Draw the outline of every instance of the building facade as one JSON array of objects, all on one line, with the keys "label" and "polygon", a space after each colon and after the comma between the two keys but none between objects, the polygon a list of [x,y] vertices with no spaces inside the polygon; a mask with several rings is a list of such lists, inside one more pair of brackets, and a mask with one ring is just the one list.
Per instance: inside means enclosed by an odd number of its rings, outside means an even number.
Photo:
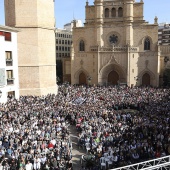
[{"label": "building facade", "polygon": [[62,60],[62,57],[70,57],[70,50],[72,42],[72,32],[68,30],[64,29],[58,29],[57,27],[56,32],[56,60]]},{"label": "building facade", "polygon": [[94,0],[94,5],[89,5],[88,0],[86,3],[86,17],[84,27],[76,27],[76,23],[74,24],[73,31],[73,46],[71,56],[71,80],[72,84],[88,84],[115,85],[123,83],[127,84],[128,86],[141,85],[146,85],[159,86],[160,70],[161,69],[160,62],[161,53],[158,44],[158,24],[157,22],[158,18],[153,19],[153,24],[150,24],[143,19],[143,7],[144,5],[143,0],[136,2],[133,0]]},{"label": "building facade", "polygon": [[[70,58],[70,52],[72,41],[72,31],[67,29],[58,29],[57,27],[56,32],[56,67],[57,79],[58,83],[62,83],[66,81],[71,81],[69,77],[69,80],[67,77],[69,76],[63,75],[64,74],[63,65],[63,60],[66,58]],[[69,70],[69,75],[71,74]]]},{"label": "building facade", "polygon": [[19,97],[19,89],[18,70],[18,60],[17,41],[17,35],[18,31],[17,29],[5,26],[0,26],[0,69],[0,103],[4,103],[6,102],[8,97],[15,97],[17,100]]},{"label": "building facade", "polygon": [[[80,20],[75,20],[71,22],[64,25],[64,29],[61,29],[57,28],[56,31],[56,65],[57,75],[57,79],[59,83],[67,82],[71,83],[71,79],[70,60],[70,54],[72,42],[72,32],[73,24],[76,22],[77,27],[82,27],[82,21]],[[68,63],[69,61],[69,65]],[[66,68],[65,66],[66,64]]]},{"label": "building facade", "polygon": [[161,23],[160,25],[159,23],[158,32],[158,44],[161,45],[170,45],[170,24],[168,23]]},{"label": "building facade", "polygon": [[21,29],[18,35],[18,55],[19,77],[20,95],[37,95],[37,96],[49,94],[49,93],[53,94],[57,94],[56,73],[56,69],[55,36],[55,29],[54,6],[54,0],[50,0],[46,1],[42,0],[22,0],[22,2],[19,0],[10,1],[12,0],[5,0],[5,25],[10,26]]}]

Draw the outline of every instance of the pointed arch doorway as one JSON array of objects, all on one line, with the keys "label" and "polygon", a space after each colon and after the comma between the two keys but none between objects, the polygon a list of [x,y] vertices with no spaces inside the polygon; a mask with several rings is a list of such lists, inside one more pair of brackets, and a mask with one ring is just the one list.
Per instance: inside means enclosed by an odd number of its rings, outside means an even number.
[{"label": "pointed arch doorway", "polygon": [[119,80],[119,76],[117,72],[113,70],[114,71],[111,71],[108,75],[108,84],[111,85],[118,85]]},{"label": "pointed arch doorway", "polygon": [[87,77],[85,73],[83,71],[81,74],[80,72],[79,79],[79,85],[86,85],[87,83],[87,78],[85,77]]},{"label": "pointed arch doorway", "polygon": [[142,77],[142,85],[145,86],[150,86],[150,75],[147,73],[145,73]]}]

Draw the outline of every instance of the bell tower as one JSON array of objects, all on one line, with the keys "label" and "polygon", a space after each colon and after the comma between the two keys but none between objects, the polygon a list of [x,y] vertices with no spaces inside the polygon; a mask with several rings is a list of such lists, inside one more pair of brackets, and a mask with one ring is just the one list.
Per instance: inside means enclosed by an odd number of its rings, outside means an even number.
[{"label": "bell tower", "polygon": [[125,34],[126,38],[126,44],[133,45],[133,26],[132,28],[133,20],[133,10],[134,0],[124,0],[124,12],[123,14],[124,18],[125,32],[126,36]]},{"label": "bell tower", "polygon": [[96,29],[97,33],[96,31],[96,39],[97,45],[102,46],[103,46],[103,37],[102,39],[103,31],[103,0],[96,0],[94,1],[95,7],[95,14],[96,22],[95,20]]},{"label": "bell tower", "polygon": [[55,31],[54,33],[55,28],[54,7],[54,0],[5,0],[5,25],[18,28],[20,31],[18,34],[18,49],[19,83],[20,95],[45,95],[49,93],[57,93],[56,75],[56,71],[55,36]]}]

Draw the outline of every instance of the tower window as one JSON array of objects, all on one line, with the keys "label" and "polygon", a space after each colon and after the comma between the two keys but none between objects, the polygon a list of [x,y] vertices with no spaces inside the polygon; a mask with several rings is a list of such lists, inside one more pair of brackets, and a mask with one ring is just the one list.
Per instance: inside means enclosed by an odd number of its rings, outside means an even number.
[{"label": "tower window", "polygon": [[5,36],[5,41],[11,41],[11,33],[9,32],[4,32]]},{"label": "tower window", "polygon": [[123,8],[121,7],[119,7],[118,12],[118,17],[123,17]]},{"label": "tower window", "polygon": [[105,10],[105,18],[109,18],[109,9],[107,7]]},{"label": "tower window", "polygon": [[112,8],[111,15],[112,17],[116,17],[116,9],[114,8]]},{"label": "tower window", "polygon": [[150,50],[150,42],[149,38],[146,38],[144,44],[144,50]]},{"label": "tower window", "polygon": [[85,51],[85,44],[83,40],[81,40],[79,44],[79,51]]}]

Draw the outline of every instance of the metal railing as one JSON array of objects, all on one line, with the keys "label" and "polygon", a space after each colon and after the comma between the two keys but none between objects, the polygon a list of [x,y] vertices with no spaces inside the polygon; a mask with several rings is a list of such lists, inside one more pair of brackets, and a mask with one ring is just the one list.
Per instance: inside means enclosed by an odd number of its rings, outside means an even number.
[{"label": "metal railing", "polygon": [[112,169],[110,170],[170,170],[170,154],[169,156],[163,157],[156,159],[151,160],[139,163],[126,166],[118,168]]},{"label": "metal railing", "polygon": [[162,54],[170,54],[170,46],[160,46],[160,50]]},{"label": "metal railing", "polygon": [[90,51],[97,52],[128,52],[126,51],[133,52],[138,52],[139,51],[139,47],[125,46],[117,46],[109,47],[101,46],[103,47],[97,46],[91,46],[90,49]]}]

